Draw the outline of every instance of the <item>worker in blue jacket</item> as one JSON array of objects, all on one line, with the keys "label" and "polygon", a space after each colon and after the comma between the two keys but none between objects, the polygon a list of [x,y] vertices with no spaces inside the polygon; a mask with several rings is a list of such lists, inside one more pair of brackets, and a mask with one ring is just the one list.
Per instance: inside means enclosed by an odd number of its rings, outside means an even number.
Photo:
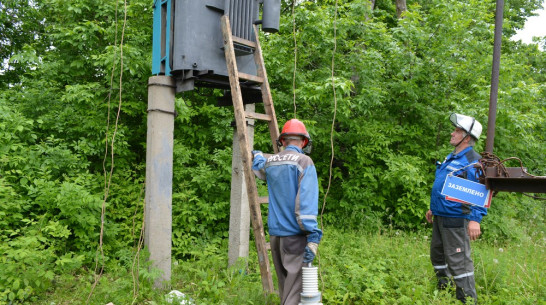
[{"label": "worker in blue jacket", "polygon": [[302,288],[302,267],[312,262],[317,252],[318,246],[322,237],[322,232],[318,227],[317,217],[318,213],[318,198],[319,192],[317,174],[314,164],[310,157],[304,154],[303,149],[310,143],[310,138],[303,123],[295,118],[285,123],[278,141],[285,149],[278,153],[267,158],[259,151],[253,151],[253,169],[258,177],[267,181],[269,196],[268,231],[269,229],[271,252],[278,279],[278,287],[282,305],[298,305]]},{"label": "worker in blue jacket", "polygon": [[426,214],[427,221],[433,224],[433,230],[430,251],[430,256],[438,281],[438,289],[446,289],[454,281],[456,288],[456,297],[465,304],[468,296],[477,302],[477,295],[475,287],[473,262],[471,258],[470,240],[476,240],[481,234],[480,224],[482,217],[488,213],[485,208],[447,199],[441,192],[448,173],[473,181],[478,182],[475,166],[481,156],[473,150],[474,143],[479,139],[482,129],[482,125],[472,117],[459,114],[450,114],[450,120],[456,129],[451,134],[450,144],[455,148],[437,168],[431,195],[430,208]]}]

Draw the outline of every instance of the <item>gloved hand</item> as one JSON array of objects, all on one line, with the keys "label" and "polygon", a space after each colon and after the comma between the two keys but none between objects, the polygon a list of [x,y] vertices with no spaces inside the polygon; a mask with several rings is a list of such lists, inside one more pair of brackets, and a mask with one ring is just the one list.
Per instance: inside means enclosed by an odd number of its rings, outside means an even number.
[{"label": "gloved hand", "polygon": [[316,255],[318,249],[318,245],[317,243],[309,242],[305,248],[304,253],[304,258],[303,262],[307,264],[312,262],[314,259]]},{"label": "gloved hand", "polygon": [[257,155],[263,155],[262,151],[256,150],[254,150],[251,152],[254,159],[256,156]]}]

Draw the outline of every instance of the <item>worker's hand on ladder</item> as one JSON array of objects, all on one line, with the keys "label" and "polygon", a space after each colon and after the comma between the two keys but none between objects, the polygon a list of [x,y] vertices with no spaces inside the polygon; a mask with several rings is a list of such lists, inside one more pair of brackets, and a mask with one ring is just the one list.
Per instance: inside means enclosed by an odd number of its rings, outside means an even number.
[{"label": "worker's hand on ladder", "polygon": [[251,152],[254,159],[257,155],[259,155],[263,156],[263,155],[262,151],[256,150],[254,150]]}]

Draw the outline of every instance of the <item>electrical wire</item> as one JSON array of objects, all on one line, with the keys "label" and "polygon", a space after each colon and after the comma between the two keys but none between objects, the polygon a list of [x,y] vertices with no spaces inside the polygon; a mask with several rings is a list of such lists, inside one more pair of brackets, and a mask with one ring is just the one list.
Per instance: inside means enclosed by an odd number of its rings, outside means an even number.
[{"label": "electrical wire", "polygon": [[[335,84],[335,57],[337,49],[337,26],[338,4],[338,0],[335,0],[335,7],[333,25],[333,40],[334,44],[332,52],[331,67],[331,75],[333,96],[334,106],[334,110],[331,127],[330,134],[330,139],[331,155],[329,168],[329,172],[328,185],[323,199],[323,203],[320,216],[321,227],[324,233],[323,216],[326,202],[331,186],[332,179],[333,163],[335,155],[334,144],[334,130],[336,118],[337,110],[337,100]],[[321,283],[323,292],[325,288],[322,274],[322,270],[323,269],[319,268],[320,272]],[[318,262],[319,267],[320,267],[320,256]]]},{"label": "electrical wire", "polygon": [[338,4],[338,0],[336,0],[335,4],[335,8],[333,26],[333,39],[334,45],[332,53],[331,66],[331,72],[332,86],[334,106],[334,110],[331,127],[330,134],[331,158],[330,157],[329,174],[328,184],[323,200],[323,205],[321,211],[321,227],[323,227],[323,215],[328,194],[331,187],[332,175],[333,167],[333,163],[335,155],[334,144],[334,130],[336,118],[337,110],[337,100],[335,84],[335,58],[337,47],[337,20]]},{"label": "electrical wire", "polygon": [[[103,246],[104,228],[106,209],[106,202],[109,196],[110,189],[114,166],[114,144],[117,132],[122,104],[122,90],[123,68],[123,48],[124,38],[127,21],[127,1],[125,0],[124,3],[124,17],[120,42],[120,64],[119,91],[118,93],[119,97],[118,108],[113,132],[110,143],[110,168],[108,174],[106,170],[106,161],[109,150],[109,137],[108,137],[110,122],[110,106],[114,75],[115,71],[115,53],[111,73],[110,90],[108,96],[108,102],[107,123],[105,135],[105,153],[103,161],[103,168],[105,179],[105,185],[104,196],[101,208],[101,219],[99,240],[99,244],[95,261],[95,279],[87,299],[86,304],[88,304],[103,273],[104,269],[104,251]],[[117,45],[118,21],[118,5],[116,1],[115,14],[115,41],[114,45]],[[100,272],[99,269],[99,260],[100,262]]]},{"label": "electrical wire", "polygon": [[[143,214],[141,228],[138,241],[136,248],[135,255],[133,259],[133,263],[131,268],[131,272],[133,281],[133,299],[132,304],[135,304],[139,291],[139,287],[140,289],[138,278],[139,278],[140,256],[140,250],[142,249],[144,241],[145,215],[145,209],[143,206]],[[138,204],[136,204],[134,213],[133,218],[133,226],[131,234],[133,241],[134,241],[136,225],[135,221],[138,211]],[[145,200],[143,201],[142,199],[145,188],[145,182],[142,186],[139,197],[137,203],[142,201],[145,206]],[[135,247],[134,243],[132,247]]]}]

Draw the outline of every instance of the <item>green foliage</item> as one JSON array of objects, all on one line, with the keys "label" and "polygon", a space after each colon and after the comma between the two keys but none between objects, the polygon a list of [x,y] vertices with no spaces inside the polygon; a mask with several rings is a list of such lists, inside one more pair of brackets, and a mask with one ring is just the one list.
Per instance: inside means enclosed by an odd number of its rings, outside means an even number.
[{"label": "green foliage", "polygon": [[[186,249],[195,244],[205,244],[220,238],[227,238],[229,219],[229,202],[230,198],[232,142],[233,132],[230,126],[233,116],[230,108],[220,108],[203,99],[199,94],[188,93],[183,99],[177,99],[176,105],[179,115],[176,119],[176,127],[175,134],[185,135],[179,139],[175,139],[174,148],[173,201],[173,254],[177,259],[194,255]],[[215,96],[213,90],[200,93]]]},{"label": "green foliage", "polygon": [[[428,305],[461,304],[456,298],[454,289],[439,292],[436,288],[436,279],[429,257],[429,250],[431,230],[429,226],[418,233],[389,230],[373,233],[358,231],[343,231],[329,227],[325,228],[325,236],[319,248],[319,255],[313,264],[319,268],[319,289],[324,304],[414,304]],[[193,258],[173,261],[173,276],[168,289],[152,289],[148,280],[154,273],[147,270],[145,265],[140,265],[139,295],[134,297],[132,275],[124,269],[116,270],[116,275],[103,276],[90,304],[166,304],[165,295],[173,288],[182,292],[197,304],[279,304],[278,295],[263,295],[255,248],[251,245],[249,261],[241,260],[227,269],[227,241],[217,244],[189,246],[188,251],[194,253]],[[541,304],[545,296],[543,270],[543,261],[545,250],[542,233],[520,243],[508,245],[495,245],[482,240],[473,242],[472,247],[475,270],[476,286],[480,304]],[[93,283],[91,274],[82,273],[75,276],[60,275],[55,278],[59,287],[51,294],[42,296],[35,304],[68,303],[85,303],[89,286]]]},{"label": "green foliage", "polygon": [[257,260],[251,257],[250,262],[242,259],[230,268],[226,268],[227,264],[227,239],[220,244],[199,245],[191,248],[193,254],[192,259],[175,262],[174,271],[175,275],[172,281],[172,288],[180,290],[195,300],[196,304],[274,304],[279,302],[278,297],[274,295],[265,296],[262,290],[260,274],[257,264]]},{"label": "green foliage", "polygon": [[[452,149],[448,144],[448,137],[452,127],[447,118],[452,111],[475,116],[486,128],[494,19],[494,1],[430,1],[410,3],[404,19],[395,19],[393,2],[378,1],[372,13],[368,1],[340,1],[334,38],[334,5],[306,2],[297,6],[295,16],[288,14],[282,18],[280,35],[264,35],[266,62],[280,123],[295,115],[309,125],[314,144],[313,156],[324,188],[327,182],[331,149],[329,141],[334,108],[331,71],[335,37],[336,47],[334,72],[337,97],[336,122],[333,135],[334,141],[333,183],[326,205],[326,218],[329,222],[357,227],[367,226],[365,219],[380,216],[383,223],[391,223],[402,228],[417,228],[427,208],[435,161],[442,160]],[[536,156],[544,155],[544,78],[543,64],[544,53],[532,48],[504,41],[497,124],[496,154],[503,157],[518,156],[533,174],[541,175],[545,167],[544,160]],[[538,3],[518,3],[509,6],[508,20],[516,20]],[[295,50],[297,67],[294,87],[292,81]],[[297,109],[295,114],[292,96],[295,87]],[[520,59],[522,51],[533,55]],[[295,34],[292,29],[294,17],[296,25]],[[478,151],[484,146],[480,141],[477,146]],[[294,48],[294,35],[298,45]],[[266,141],[257,139],[258,145]]]},{"label": "green foliage", "polygon": [[[389,243],[384,236],[325,235],[335,247],[324,244],[325,261],[334,252],[343,264],[328,260],[326,303],[445,304],[452,296],[431,290],[430,273],[416,278],[407,275],[422,268],[422,239],[399,241],[393,230],[422,230],[435,164],[450,152],[448,114],[455,111],[475,116],[486,129],[494,18],[494,1],[409,1],[403,20],[396,18],[394,1],[376,0],[373,10],[368,0],[338,1],[337,17],[333,1],[298,1],[292,17],[291,1],[284,1],[279,34],[264,34],[261,40],[279,124],[295,116],[305,122],[313,140],[313,157],[319,174],[321,196],[325,195],[333,149],[332,183],[324,209],[325,225],[369,232],[387,229],[396,242]],[[67,289],[64,300],[84,303],[91,288],[102,226],[101,262],[110,273],[99,283],[93,303],[165,302],[148,284],[158,273],[141,265],[136,281],[142,289],[135,297],[130,273],[143,222],[146,122],[146,81],[150,74],[152,15],[150,1],[116,2],[83,0],[7,1],[0,3],[0,179],[0,254],[0,302],[30,303],[59,286]],[[215,106],[221,90],[201,88],[177,96],[174,153],[173,198],[173,254],[178,264],[173,285],[206,304],[276,302],[261,295],[257,270],[224,270],[229,216],[233,109]],[[531,174],[546,175],[546,132],[546,53],[537,47],[507,40],[542,1],[512,1],[506,5],[495,145],[495,153],[502,158],[518,156]],[[483,223],[484,239],[496,247],[523,246],[527,255],[543,256],[525,247],[543,237],[544,212],[534,199],[501,192],[493,201],[493,207]],[[486,303],[500,302],[511,290],[522,304],[543,298],[542,283],[533,276],[521,286],[512,275],[528,271],[526,266],[506,268],[508,273],[491,269],[488,244],[482,252]],[[396,252],[420,259],[402,267],[411,272],[397,273],[401,257],[385,244],[374,252],[372,239],[396,247]],[[255,148],[272,152],[265,125],[257,123]],[[356,254],[342,252],[353,240],[370,246]],[[108,290],[109,286],[136,299],[129,300]],[[331,133],[334,110],[337,117]],[[292,79],[296,59],[295,84]]]},{"label": "green foliage", "polygon": [[[121,35],[112,15],[116,7],[95,1],[65,4],[52,2],[33,4],[30,8],[11,3],[14,7],[4,12],[21,16],[36,9],[46,16],[40,23],[40,28],[47,28],[47,36],[28,39],[20,44],[13,44],[9,69],[19,72],[17,79],[5,73],[10,89],[0,92],[0,202],[2,251],[5,255],[1,262],[0,301],[31,301],[50,287],[56,274],[70,273],[83,267],[93,269],[98,246],[101,220],[101,208],[105,191],[103,169],[111,166],[109,161],[104,162],[106,133],[112,138],[114,128],[106,129],[106,122],[115,120],[116,93],[108,89],[111,79],[107,76],[112,67],[113,61],[101,63],[90,58],[116,57],[120,52],[119,48],[111,47],[113,35]],[[136,212],[141,217],[142,211],[126,208],[132,203],[137,202],[143,179],[131,169],[143,169],[134,160],[140,153],[131,151],[129,147],[142,147],[137,131],[135,140],[124,135],[131,129],[143,132],[140,115],[146,107],[130,98],[126,105],[126,123],[118,126],[114,149],[120,171],[114,173],[110,189],[113,194],[104,205],[113,212],[105,214],[103,250],[107,261],[110,257],[123,258],[121,249],[134,243],[134,230],[131,223]],[[125,34],[125,43],[129,44],[124,53],[124,68],[135,82],[149,71],[147,62],[131,62],[146,52],[137,47],[148,39],[134,38],[136,33],[128,30]],[[32,19],[25,17],[17,27],[25,28]],[[134,18],[135,23],[146,22],[149,18]],[[135,7],[142,8],[142,4],[135,4],[129,11]],[[135,92],[144,93],[145,86]],[[119,68],[113,76],[120,77]],[[123,87],[130,90],[134,84]]]},{"label": "green foliage", "polygon": [[21,114],[1,103],[0,145],[3,149],[0,153],[0,203],[0,232],[0,250],[5,254],[0,262],[0,269],[3,276],[0,279],[0,301],[22,301],[35,299],[34,293],[46,291],[56,274],[80,268],[85,260],[91,260],[97,236],[91,233],[96,229],[97,219],[94,214],[98,211],[99,201],[89,193],[91,177],[82,172],[74,177],[72,173],[86,167],[86,163],[81,161],[80,157],[71,153],[64,144],[52,137],[39,141],[32,129],[34,124],[42,122],[22,118]]}]

